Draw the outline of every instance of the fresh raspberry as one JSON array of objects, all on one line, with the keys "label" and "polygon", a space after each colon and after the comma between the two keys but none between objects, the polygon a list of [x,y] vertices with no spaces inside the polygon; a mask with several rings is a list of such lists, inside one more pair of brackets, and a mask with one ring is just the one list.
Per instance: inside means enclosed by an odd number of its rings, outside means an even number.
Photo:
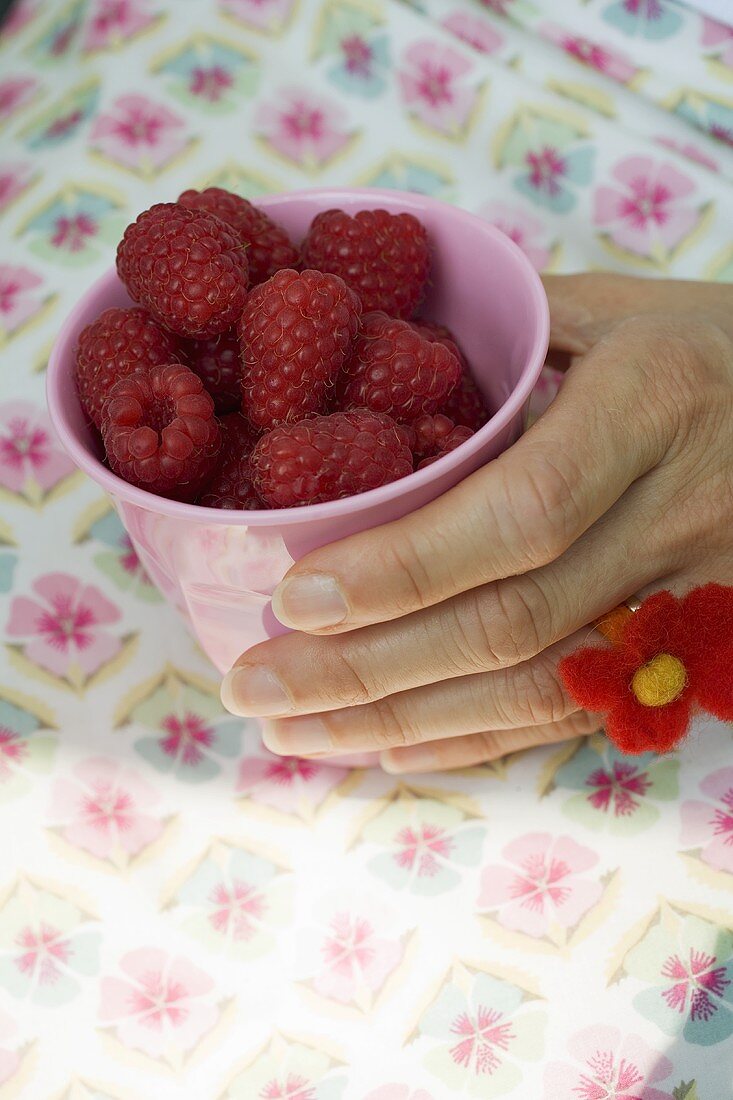
[{"label": "fresh raspberry", "polygon": [[214,468],[221,445],[221,432],[214,414],[213,400],[205,390],[200,378],[185,366],[176,363],[157,367],[122,378],[112,387],[105,409],[102,432],[107,457],[112,470],[132,484],[162,496],[185,501],[193,501]]},{"label": "fresh raspberry", "polygon": [[271,277],[277,270],[296,266],[299,258],[298,250],[292,243],[283,229],[274,222],[268,215],[244,198],[221,188],[210,187],[202,191],[188,190],[180,195],[178,201],[183,206],[215,215],[235,229],[241,241],[246,247],[249,266],[250,284],[256,285]]},{"label": "fresh raspberry", "polygon": [[238,321],[245,301],[248,283],[248,266],[245,249],[234,230],[219,219],[200,211],[189,210],[176,203],[160,203],[145,211],[126,229],[117,251],[117,268],[119,276],[133,299],[147,308],[161,324],[177,334],[194,338],[213,336],[231,327]]},{"label": "fresh raspberry", "polygon": [[177,360],[179,353],[178,344],[174,337],[164,331],[145,310],[138,308],[113,308],[106,310],[93,322],[82,330],[78,340],[76,355],[75,377],[80,400],[85,412],[97,429],[101,428],[103,406],[111,388],[115,382],[139,369],[147,369]]},{"label": "fresh raspberry", "polygon": [[338,276],[310,270],[301,273],[285,268],[252,291],[243,312],[239,331],[244,365],[243,396],[244,409],[254,426],[266,429],[324,411],[328,395],[358,327],[360,307],[357,297]]},{"label": "fresh raspberry", "polygon": [[186,363],[202,380],[206,389],[213,398],[217,415],[223,415],[233,412],[241,405],[242,376],[243,370],[237,332],[235,328],[207,339],[186,341],[182,343],[182,353]]},{"label": "fresh raspberry", "polygon": [[258,436],[245,417],[238,413],[233,413],[221,418],[222,444],[220,458],[215,470],[198,502],[202,506],[231,510],[250,510],[264,507],[252,485],[251,452]]},{"label": "fresh raspberry", "polygon": [[484,425],[490,419],[491,413],[486,406],[485,399],[478,389],[470,373],[464,372],[457,386],[448,397],[443,406],[442,412],[453,420],[456,425],[469,427],[472,431],[476,431]]},{"label": "fresh raspberry", "polygon": [[420,222],[411,214],[392,215],[383,210],[361,211],[352,217],[340,210],[328,210],[316,216],[303,243],[303,259],[307,266],[337,274],[359,295],[364,311],[382,310],[395,317],[406,318],[411,316],[422,299],[429,272],[430,261],[427,234]]},{"label": "fresh raspberry", "polygon": [[413,455],[418,461],[437,454],[440,452],[456,427],[453,421],[443,414],[423,416],[413,422],[414,440],[412,448]]},{"label": "fresh raspberry", "polygon": [[413,471],[412,456],[394,421],[388,416],[362,409],[322,416],[275,428],[260,439],[252,455],[255,485],[264,501],[272,507],[291,507],[333,500],[361,493],[404,477]]},{"label": "fresh raspberry", "polygon": [[440,324],[419,319],[410,323],[411,327],[421,335],[433,342],[441,343],[456,355],[463,371],[468,371],[468,362],[456,339],[447,327]]},{"label": "fresh raspberry", "polygon": [[[440,446],[431,453],[426,455],[417,465],[417,469],[422,469],[430,465],[454,450],[473,436],[474,432],[467,426],[453,426],[451,431],[440,439]],[[447,417],[436,417],[435,420],[445,420],[451,423]],[[422,437],[426,439],[431,433],[427,430]],[[445,429],[441,428],[435,434],[437,443],[437,436]]]},{"label": "fresh raspberry", "polygon": [[359,335],[345,364],[337,388],[342,408],[367,407],[376,412],[383,412],[402,422],[411,422],[424,415],[436,413],[443,405],[448,395],[460,379],[460,366],[454,354],[441,344],[432,342],[415,332],[408,322],[390,318],[379,311],[364,316]]}]

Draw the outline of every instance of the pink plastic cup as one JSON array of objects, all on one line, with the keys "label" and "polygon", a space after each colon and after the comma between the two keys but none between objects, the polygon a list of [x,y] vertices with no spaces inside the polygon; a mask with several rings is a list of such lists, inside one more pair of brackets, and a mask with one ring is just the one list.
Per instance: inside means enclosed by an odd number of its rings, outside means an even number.
[{"label": "pink plastic cup", "polygon": [[[205,508],[162,499],[128,484],[103,466],[78,400],[73,375],[77,334],[106,308],[132,304],[114,269],[109,271],[88,290],[62,326],[50,358],[47,382],[48,407],[56,432],[73,461],[108,493],[146,570],[164,594],[181,611],[218,671],[226,672],[243,650],[286,631],[271,613],[271,593],[293,563],[315,548],[401,517],[431,501],[505,450],[521,434],[526,404],[543,365],[548,343],[549,319],[547,303],[540,279],[520,249],[496,228],[467,212],[427,197],[384,190],[329,189],[289,193],[258,200],[258,204],[286,229],[295,241],[302,238],[316,213],[336,206],[352,212],[376,208],[415,214],[427,228],[433,249],[432,278],[422,315],[444,323],[455,333],[470,362],[477,381],[495,414],[469,441],[438,462],[402,480],[355,497],[297,509],[235,512]],[[354,767],[373,761],[363,755],[346,758]]]}]

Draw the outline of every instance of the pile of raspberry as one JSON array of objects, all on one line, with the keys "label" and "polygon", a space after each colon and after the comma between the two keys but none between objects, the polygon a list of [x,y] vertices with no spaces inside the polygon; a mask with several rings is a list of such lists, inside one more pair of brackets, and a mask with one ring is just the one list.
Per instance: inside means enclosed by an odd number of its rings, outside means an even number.
[{"label": "pile of raspberry", "polygon": [[176,202],[155,204],[127,228],[117,250],[117,272],[135,306],[108,309],[80,333],[76,354],[76,386],[86,416],[99,433],[108,467],[131,484],[164,497],[221,509],[288,508],[338,499],[382,486],[436,461],[468,439],[490,416],[455,337],[443,326],[418,317],[431,269],[428,233],[414,216],[370,209],[352,216],[338,209],[318,214],[299,248],[268,215],[238,195],[213,187],[200,191],[186,190]]}]

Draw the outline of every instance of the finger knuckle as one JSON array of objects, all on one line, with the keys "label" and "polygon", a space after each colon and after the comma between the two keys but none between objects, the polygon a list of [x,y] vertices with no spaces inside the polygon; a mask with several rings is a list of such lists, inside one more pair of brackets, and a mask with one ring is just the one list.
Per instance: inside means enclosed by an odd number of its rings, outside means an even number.
[{"label": "finger knuckle", "polygon": [[426,538],[417,529],[388,540],[384,548],[386,558],[385,573],[390,574],[392,565],[402,582],[394,593],[394,611],[400,614],[405,614],[427,607],[432,601],[431,596],[434,585],[434,579],[428,562],[435,559],[436,551],[434,547],[426,544]]},{"label": "finger knuckle", "polygon": [[536,655],[547,645],[553,632],[553,611],[548,595],[539,581],[528,574],[522,577],[497,583],[494,587],[495,615],[491,623],[494,650],[502,666],[516,665]]},{"label": "finger knuckle", "polygon": [[529,450],[520,477],[513,468],[504,485],[508,507],[508,517],[501,517],[512,525],[518,547],[518,572],[543,566],[555,560],[573,542],[583,522],[579,498],[579,488],[582,483],[582,472],[570,454],[545,442],[541,450]]},{"label": "finger knuckle", "polygon": [[421,740],[420,731],[401,706],[396,705],[392,698],[387,697],[370,706],[368,716],[368,731],[376,749],[397,748],[412,745]]},{"label": "finger knuckle", "polygon": [[379,697],[388,690],[388,686],[375,661],[373,647],[366,647],[348,635],[340,636],[336,642],[336,656],[333,669],[327,679],[330,685],[335,685],[341,702],[347,705],[363,705]]},{"label": "finger knuckle", "polygon": [[534,725],[550,724],[561,721],[572,711],[573,707],[558,676],[556,668],[550,660],[541,657],[516,668],[513,675],[507,677],[507,708],[521,724]]}]

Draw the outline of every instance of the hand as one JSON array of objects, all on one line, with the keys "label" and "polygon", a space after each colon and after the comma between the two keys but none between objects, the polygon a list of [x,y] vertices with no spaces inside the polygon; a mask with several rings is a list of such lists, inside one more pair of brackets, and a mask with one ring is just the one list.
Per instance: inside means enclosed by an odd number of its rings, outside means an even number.
[{"label": "hand", "polygon": [[299,632],[256,646],[240,658],[221,688],[224,704],[235,714],[269,717],[264,740],[273,753],[307,755],[381,750],[382,765],[391,773],[471,766],[525,748],[588,733],[600,727],[598,718],[576,709],[557,676],[558,660],[588,638],[589,624],[629,596],[663,586],[682,591],[709,580],[733,582],[733,287],[618,277],[587,275],[546,278],[552,321],[551,349],[570,364],[558,397],[531,429],[507,452],[431,504],[401,520],[316,551],[295,565],[275,592],[273,607],[278,619]]}]

